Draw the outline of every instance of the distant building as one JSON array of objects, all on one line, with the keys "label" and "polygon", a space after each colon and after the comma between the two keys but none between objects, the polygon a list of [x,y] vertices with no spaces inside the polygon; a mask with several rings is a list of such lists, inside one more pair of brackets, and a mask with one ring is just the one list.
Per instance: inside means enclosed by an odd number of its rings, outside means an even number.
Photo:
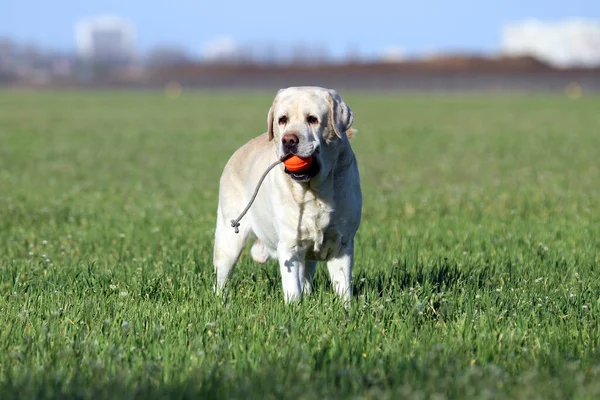
[{"label": "distant building", "polygon": [[9,39],[5,38],[0,38],[0,83],[14,80],[16,76],[15,55],[14,44]]},{"label": "distant building", "polygon": [[76,27],[76,42],[78,55],[81,59],[97,63],[120,64],[128,64],[134,61],[137,55],[136,44],[136,37],[134,27],[128,22],[118,17],[106,16],[101,16],[80,21]]},{"label": "distant building", "polygon": [[600,21],[577,19],[571,19],[562,21],[552,22],[529,20],[509,24],[502,30],[502,50],[504,54],[514,56],[533,56],[539,59],[557,67],[593,67],[600,66]]},{"label": "distant building", "polygon": [[152,68],[168,67],[172,66],[183,65],[191,62],[192,58],[183,47],[172,45],[161,45],[163,46],[158,46],[152,49],[148,54],[145,61],[146,65]]}]

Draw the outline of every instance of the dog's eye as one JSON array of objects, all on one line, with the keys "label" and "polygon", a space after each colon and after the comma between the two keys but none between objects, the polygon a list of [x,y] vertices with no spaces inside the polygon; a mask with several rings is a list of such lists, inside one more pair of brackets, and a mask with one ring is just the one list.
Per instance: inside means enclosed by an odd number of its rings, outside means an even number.
[{"label": "dog's eye", "polygon": [[282,116],[278,119],[278,123],[281,125],[285,124],[289,121],[288,120],[287,116]]},{"label": "dog's eye", "polygon": [[318,118],[312,115],[308,115],[306,119],[307,123],[312,124],[317,124],[318,122]]}]

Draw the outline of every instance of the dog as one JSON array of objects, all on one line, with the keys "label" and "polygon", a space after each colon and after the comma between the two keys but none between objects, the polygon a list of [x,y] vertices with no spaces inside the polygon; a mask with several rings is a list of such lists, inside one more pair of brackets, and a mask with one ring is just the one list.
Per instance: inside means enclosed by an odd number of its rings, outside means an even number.
[{"label": "dog", "polygon": [[[279,261],[285,303],[300,301],[303,294],[310,295],[313,289],[313,277],[317,261],[326,262],[333,288],[344,304],[349,305],[352,294],[351,280],[354,256],[355,236],[361,222],[362,196],[358,166],[349,138],[355,131],[352,127],[354,115],[351,109],[335,90],[318,87],[292,87],[278,91],[268,112],[267,121],[267,132],[251,140],[234,152],[224,168],[220,181],[213,259],[216,278],[215,291],[220,294],[231,275],[247,240],[255,239],[250,253],[255,261],[263,264],[272,258]],[[254,202],[241,222],[238,234],[232,227],[231,221],[237,217],[248,203],[262,174],[273,163],[291,154],[304,158],[313,157],[313,164],[304,172],[291,172],[281,163],[268,173]]]}]

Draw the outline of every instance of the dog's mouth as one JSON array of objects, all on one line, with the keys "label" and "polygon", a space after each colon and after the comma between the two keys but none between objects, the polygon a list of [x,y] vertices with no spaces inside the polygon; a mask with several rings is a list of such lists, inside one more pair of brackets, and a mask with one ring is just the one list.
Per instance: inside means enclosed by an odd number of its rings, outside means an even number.
[{"label": "dog's mouth", "polygon": [[284,172],[288,174],[291,178],[297,182],[308,182],[317,175],[320,170],[320,166],[315,152],[312,157],[313,157],[313,162],[307,170],[300,172],[293,172],[284,167]]}]

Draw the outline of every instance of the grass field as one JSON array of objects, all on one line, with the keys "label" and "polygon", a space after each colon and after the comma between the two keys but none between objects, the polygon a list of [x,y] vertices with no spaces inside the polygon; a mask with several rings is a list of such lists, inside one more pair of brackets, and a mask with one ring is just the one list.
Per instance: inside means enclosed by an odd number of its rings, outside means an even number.
[{"label": "grass field", "polygon": [[257,265],[245,251],[226,296],[219,300],[212,295],[212,248],[218,177],[229,155],[242,143],[266,129],[266,115],[273,94],[186,94],[174,101],[159,93],[32,93],[0,92],[0,399],[15,398],[291,398],[429,398],[592,399],[600,396],[600,97],[584,97],[576,101],[549,95],[410,95],[343,93],[356,114],[357,134],[352,142],[360,164],[364,198],[363,221],[357,237],[353,306],[347,313],[335,298],[324,267],[318,267],[315,294],[296,305],[284,306],[277,264]]}]

